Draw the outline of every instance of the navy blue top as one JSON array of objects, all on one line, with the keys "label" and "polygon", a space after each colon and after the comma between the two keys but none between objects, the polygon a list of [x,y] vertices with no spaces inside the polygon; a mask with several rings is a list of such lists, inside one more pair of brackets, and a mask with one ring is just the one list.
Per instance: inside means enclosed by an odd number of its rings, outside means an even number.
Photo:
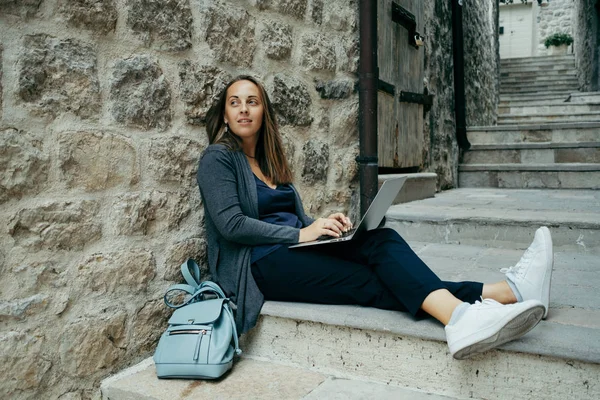
[{"label": "navy blue top", "polygon": [[[270,187],[255,175],[254,176],[257,188],[259,220],[272,224],[302,228],[302,223],[295,213],[295,194],[292,188],[288,185],[279,185],[274,189]],[[252,250],[251,264],[278,249],[283,244],[267,244],[254,246]]]}]

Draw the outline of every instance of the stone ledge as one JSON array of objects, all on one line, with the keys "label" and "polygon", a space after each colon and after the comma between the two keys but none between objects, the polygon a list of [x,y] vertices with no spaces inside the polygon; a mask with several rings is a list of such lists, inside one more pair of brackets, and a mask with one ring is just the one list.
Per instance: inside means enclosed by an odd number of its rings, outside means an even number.
[{"label": "stone ledge", "polygon": [[594,163],[552,163],[548,164],[459,164],[459,172],[476,171],[564,171],[577,172],[600,171],[600,164]]}]

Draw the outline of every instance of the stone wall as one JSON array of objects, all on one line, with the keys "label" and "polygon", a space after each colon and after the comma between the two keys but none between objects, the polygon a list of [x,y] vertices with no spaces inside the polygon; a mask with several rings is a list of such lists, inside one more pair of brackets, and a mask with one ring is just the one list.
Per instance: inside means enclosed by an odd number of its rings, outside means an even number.
[{"label": "stone wall", "polygon": [[466,126],[482,126],[495,125],[497,121],[497,107],[499,100],[499,68],[500,64],[498,32],[498,5],[495,1],[463,2],[463,13],[465,77],[466,117]]},{"label": "stone wall", "polygon": [[598,0],[583,0],[575,3],[573,15],[574,23],[573,29],[574,43],[574,50],[580,87],[581,91],[596,91],[600,89],[599,84],[599,62],[600,30],[598,24],[598,12],[595,6]]},{"label": "stone wall", "polygon": [[[439,0],[425,2],[427,20],[425,29],[426,43],[426,57],[425,66],[428,92],[433,95],[433,105],[430,111],[425,113],[425,136],[428,141],[427,170],[438,173],[438,189],[444,190],[457,187],[458,173],[459,151],[456,140],[456,124],[454,110],[454,88],[452,34],[452,15],[451,2]],[[499,46],[497,36],[497,6],[488,2],[466,2],[463,8],[463,15],[465,75],[465,85],[467,126],[480,125],[492,125],[496,123],[499,91]]]},{"label": "stone wall", "polygon": [[536,36],[538,41],[537,45],[538,55],[544,55],[548,54],[548,50],[544,44],[546,38],[556,33],[567,33],[573,35],[572,27],[573,25],[573,11],[575,4],[582,0],[553,0],[543,4],[543,7],[538,6],[534,0],[533,4],[535,16],[534,24],[537,28]]},{"label": "stone wall", "polygon": [[55,398],[75,399],[95,397],[100,379],[150,354],[169,314],[162,302],[163,291],[179,277],[178,265],[188,257],[206,260],[201,201],[195,181],[197,158],[207,143],[204,126],[207,109],[226,81],[239,73],[250,73],[264,81],[279,114],[286,148],[309,213],[319,217],[334,209],[346,210],[357,185],[357,168],[354,159],[358,152],[356,74],[358,59],[357,2],[342,0],[222,0],[0,0],[0,217],[4,222],[0,237],[0,398],[23,399]]}]

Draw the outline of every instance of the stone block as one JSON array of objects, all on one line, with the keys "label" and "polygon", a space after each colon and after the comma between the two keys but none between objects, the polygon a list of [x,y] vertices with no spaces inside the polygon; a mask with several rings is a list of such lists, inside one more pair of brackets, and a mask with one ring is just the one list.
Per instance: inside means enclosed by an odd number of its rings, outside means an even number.
[{"label": "stone block", "polygon": [[153,253],[146,249],[137,248],[120,252],[98,253],[88,256],[78,264],[77,269],[76,287],[81,288],[87,294],[88,289],[98,294],[113,296],[117,293],[125,294],[142,292],[146,290],[149,284],[154,278],[156,274],[156,262]]},{"label": "stone block", "polygon": [[115,30],[118,16],[115,0],[61,0],[59,12],[63,15],[69,25],[79,28],[87,29],[104,35]]},{"label": "stone block", "polygon": [[137,192],[121,194],[112,204],[110,218],[113,233],[119,235],[149,235],[158,232],[162,234],[178,227],[185,217],[189,215],[191,207],[188,191],[164,193],[166,192],[151,191],[153,192]]},{"label": "stone block", "polygon": [[242,67],[251,67],[256,49],[255,34],[255,19],[244,9],[227,4],[220,3],[216,3],[206,11],[204,25],[207,26],[205,39],[214,53],[214,57],[221,62],[225,62]]},{"label": "stone block", "polygon": [[110,97],[112,104],[112,113],[115,120],[128,126],[148,130],[154,128],[165,130],[170,124],[172,118],[171,111],[171,97],[170,86],[156,60],[151,60],[148,56],[139,55],[130,58],[117,61],[113,70]]},{"label": "stone block", "polygon": [[121,186],[127,187],[133,185],[139,181],[139,170],[136,152],[131,140],[124,136],[97,132],[67,132],[59,135],[59,168],[69,188],[83,187],[87,191],[96,191]]},{"label": "stone block", "polygon": [[329,158],[330,152],[328,144],[317,140],[311,140],[306,142],[303,147],[304,161],[302,175],[303,181],[312,185],[317,183],[326,181],[329,165]]},{"label": "stone block", "polygon": [[600,148],[572,148],[558,149],[554,150],[555,157],[557,163],[600,163]]},{"label": "stone block", "polygon": [[334,44],[323,35],[319,33],[310,33],[302,36],[300,42],[301,65],[306,67],[310,70],[335,70],[336,66],[336,54]]},{"label": "stone block", "polygon": [[347,36],[342,38],[341,43],[343,52],[342,57],[338,59],[338,70],[353,73],[357,73],[358,69],[359,59],[359,38],[358,34],[345,35]]},{"label": "stone block", "polygon": [[311,6],[311,17],[314,23],[321,25],[323,21],[323,9],[324,7],[323,0],[313,0]]},{"label": "stone block", "polygon": [[43,334],[39,332],[33,332],[9,330],[0,333],[0,373],[3,378],[3,382],[0,386],[0,398],[7,399],[13,399],[16,393],[23,391],[30,390],[38,388],[44,379],[52,366],[52,362],[45,356],[44,356],[48,342]]},{"label": "stone block", "polygon": [[166,323],[172,312],[172,310],[165,305],[162,298],[159,300],[151,301],[147,303],[137,311],[133,319],[131,334],[129,341],[128,350],[137,353],[147,353],[153,351],[158,340],[163,332],[166,328]]},{"label": "stone block", "polygon": [[90,118],[95,116],[101,111],[99,83],[97,73],[97,59],[94,47],[74,39],[59,39],[43,34],[26,36],[19,60],[19,74],[17,92],[19,97],[31,107],[35,113],[55,117],[62,113],[71,112],[82,118]]},{"label": "stone block", "polygon": [[[524,164],[549,164],[555,162],[554,157],[554,149],[521,149],[520,152],[520,160],[516,161]],[[489,163],[490,161],[486,161]]]},{"label": "stone block", "polygon": [[192,17],[189,0],[128,0],[127,26],[135,32],[139,34],[147,45],[155,41],[159,50],[172,51],[180,51],[188,49],[192,46]]},{"label": "stone block", "polygon": [[314,88],[318,91],[322,99],[342,99],[347,98],[354,92],[357,85],[354,81],[346,79],[335,79],[337,80],[323,81],[317,81]]},{"label": "stone block", "polygon": [[341,147],[345,148],[358,143],[358,123],[359,105],[357,100],[354,101],[338,103],[331,107],[329,116],[330,122],[329,131],[328,135],[333,139],[332,143],[337,147]]},{"label": "stone block", "polygon": [[14,15],[27,18],[35,16],[38,11],[41,4],[43,0],[0,0],[0,8],[2,12],[10,15]]},{"label": "stone block", "polygon": [[199,142],[183,137],[176,137],[161,138],[155,139],[151,142],[149,153],[149,157],[150,161],[148,167],[151,172],[153,177],[158,181],[164,183],[173,183],[182,184],[187,187],[196,185],[196,176],[198,160],[202,150],[202,146]]},{"label": "stone block", "polygon": [[48,179],[49,157],[45,154],[42,142],[21,131],[11,128],[0,130],[0,203],[10,199],[20,199],[23,195],[31,193],[37,193],[43,189]]},{"label": "stone block", "polygon": [[41,206],[21,209],[8,221],[9,233],[17,245],[37,250],[43,249],[54,250],[79,250],[85,245],[98,240],[102,235],[101,221],[98,217],[99,205],[96,201],[84,200],[83,201],[61,202],[52,202]]},{"label": "stone block", "polygon": [[180,97],[185,103],[185,113],[188,123],[195,125],[200,125],[206,123],[206,114],[218,96],[232,78],[230,74],[214,66],[206,65],[200,66],[188,60],[179,63],[180,91]]},{"label": "stone block", "polygon": [[0,118],[2,118],[3,110],[3,83],[2,85],[3,79],[3,47],[1,43],[0,46]]},{"label": "stone block", "polygon": [[10,319],[19,319],[21,320],[27,317],[40,312],[47,308],[49,300],[47,295],[41,294],[36,294],[26,298],[20,298],[8,300],[0,300],[0,321],[4,321]]},{"label": "stone block", "polygon": [[115,312],[111,315],[103,315],[85,316],[66,325],[56,339],[59,340],[60,367],[66,375],[74,377],[84,377],[97,376],[113,366],[125,353],[126,329],[127,315],[123,312]]},{"label": "stone block", "polygon": [[333,1],[328,1],[324,2],[323,13],[323,24],[332,28],[338,31],[347,31],[354,32],[358,30],[359,14],[359,8],[357,0],[335,0]]},{"label": "stone block", "polygon": [[293,17],[300,20],[304,19],[304,16],[306,12],[308,0],[256,0],[256,5],[259,10],[268,10],[266,9],[274,10],[284,15]]},{"label": "stone block", "polygon": [[280,125],[290,125],[307,126],[311,124],[313,120],[311,113],[312,100],[306,84],[294,77],[283,74],[278,74],[274,76],[272,92],[270,96],[279,119]]},{"label": "stone block", "polygon": [[181,281],[181,272],[180,267],[183,262],[190,258],[194,259],[200,268],[201,272],[201,280],[212,280],[208,267],[207,246],[206,240],[203,238],[191,238],[176,243],[170,246],[167,250],[167,254],[164,277],[166,281]]},{"label": "stone block", "polygon": [[332,157],[332,159],[336,160],[333,164],[333,170],[336,183],[340,183],[344,186],[357,180],[359,168],[356,158],[359,154],[359,149],[357,144],[348,148],[339,148]]},{"label": "stone block", "polygon": [[266,56],[272,59],[279,60],[284,60],[289,58],[293,44],[292,29],[290,25],[274,21],[268,21],[262,33],[262,42],[264,43]]}]

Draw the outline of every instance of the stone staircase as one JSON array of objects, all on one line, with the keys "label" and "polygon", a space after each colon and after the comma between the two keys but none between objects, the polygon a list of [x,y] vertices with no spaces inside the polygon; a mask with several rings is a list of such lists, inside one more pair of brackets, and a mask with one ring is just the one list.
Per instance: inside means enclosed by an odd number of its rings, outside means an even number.
[{"label": "stone staircase", "polygon": [[103,399],[221,398],[232,399],[456,399],[460,398],[495,399],[599,399],[600,395],[600,305],[597,294],[600,288],[600,192],[591,190],[520,190],[464,188],[438,193],[435,197],[392,206],[387,214],[387,225],[399,232],[442,279],[493,282],[504,278],[499,269],[516,263],[532,239],[535,229],[541,225],[549,226],[553,236],[555,259],[549,318],[522,338],[469,360],[456,361],[449,355],[442,325],[431,319],[415,320],[405,313],[358,307],[272,302],[265,303],[258,325],[241,339],[244,355],[226,379],[218,382],[164,381],[156,379],[151,359],[102,382]]},{"label": "stone staircase", "polygon": [[535,188],[600,188],[600,93],[579,93],[576,75],[573,55],[502,60],[498,126],[468,127],[468,136],[472,146],[464,155],[459,171],[459,187]]}]

